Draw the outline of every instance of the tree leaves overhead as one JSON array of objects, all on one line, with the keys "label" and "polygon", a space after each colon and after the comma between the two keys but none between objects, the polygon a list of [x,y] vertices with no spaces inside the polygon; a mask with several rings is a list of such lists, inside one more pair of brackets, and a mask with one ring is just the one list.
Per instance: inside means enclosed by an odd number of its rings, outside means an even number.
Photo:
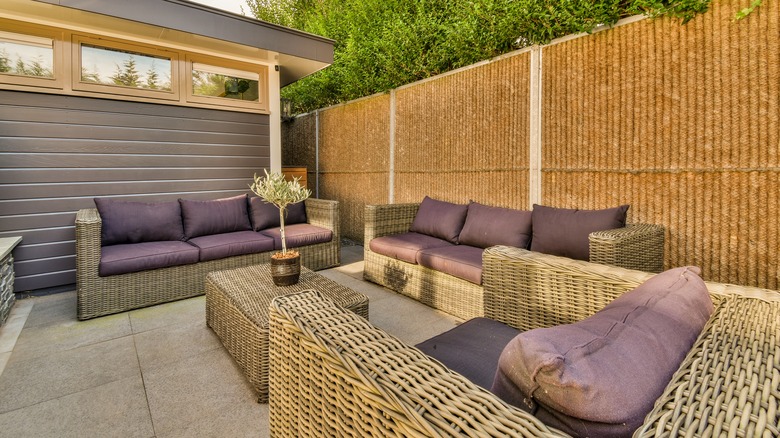
[{"label": "tree leaves overhead", "polygon": [[282,95],[294,101],[296,111],[303,112],[377,93],[534,44],[544,44],[555,38],[574,33],[589,32],[599,25],[611,25],[621,18],[637,14],[656,16],[666,15],[678,18],[684,23],[708,8],[711,0],[248,0],[249,9],[259,19],[331,38],[336,41],[333,65],[282,89]]}]

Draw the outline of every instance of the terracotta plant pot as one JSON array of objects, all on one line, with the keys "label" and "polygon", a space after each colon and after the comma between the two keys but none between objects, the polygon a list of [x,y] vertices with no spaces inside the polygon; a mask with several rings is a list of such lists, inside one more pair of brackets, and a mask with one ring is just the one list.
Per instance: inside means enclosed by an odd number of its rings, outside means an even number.
[{"label": "terracotta plant pot", "polygon": [[275,255],[271,257],[271,274],[274,284],[278,286],[290,286],[298,283],[300,274],[300,253],[292,257],[280,258],[275,257]]}]

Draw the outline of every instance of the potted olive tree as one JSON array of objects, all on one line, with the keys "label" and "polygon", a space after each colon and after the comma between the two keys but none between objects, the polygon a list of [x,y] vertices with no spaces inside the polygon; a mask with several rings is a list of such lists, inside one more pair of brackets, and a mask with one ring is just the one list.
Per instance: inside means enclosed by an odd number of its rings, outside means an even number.
[{"label": "potted olive tree", "polygon": [[271,271],[273,280],[276,285],[281,286],[297,284],[300,273],[300,253],[296,250],[288,250],[286,245],[285,230],[285,221],[288,205],[304,201],[311,195],[311,191],[301,186],[298,177],[288,182],[282,174],[273,172],[269,174],[267,170],[264,170],[265,176],[254,175],[254,182],[250,186],[251,191],[266,202],[274,205],[278,208],[280,217],[280,237],[283,251],[271,255]]}]

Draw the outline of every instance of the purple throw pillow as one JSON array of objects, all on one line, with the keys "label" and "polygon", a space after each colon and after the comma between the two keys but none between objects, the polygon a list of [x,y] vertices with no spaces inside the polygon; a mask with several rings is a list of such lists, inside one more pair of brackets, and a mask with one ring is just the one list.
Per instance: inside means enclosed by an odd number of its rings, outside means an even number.
[{"label": "purple throw pillow", "polygon": [[587,261],[589,260],[589,234],[596,231],[600,231],[624,227],[626,223],[626,214],[629,206],[625,205],[613,208],[601,210],[587,210],[556,208],[534,204],[532,214],[532,236],[530,250],[543,253]]},{"label": "purple throw pillow", "polygon": [[233,197],[206,201],[179,199],[181,206],[184,229],[185,234],[188,239],[200,236],[240,231],[251,230],[247,208],[246,194]]},{"label": "purple throw pillow", "polygon": [[458,239],[458,243],[483,248],[498,245],[506,245],[526,249],[531,238],[532,229],[531,225],[532,213],[528,211],[486,206],[472,201],[468,206],[468,211],[464,225]]},{"label": "purple throw pillow", "polygon": [[502,352],[492,391],[507,401],[525,400],[532,405],[536,403],[555,414],[551,416],[562,423],[550,425],[581,434],[587,434],[582,421],[612,424],[631,431],[640,425],[693,345],[714,309],[706,285],[698,275],[700,271],[698,267],[681,267],[658,274],[639,286],[616,299],[599,312],[577,323],[527,331],[514,338]]},{"label": "purple throw pillow", "polygon": [[[280,227],[279,209],[274,205],[265,201],[261,198],[257,197],[249,197],[249,207],[253,231],[259,231],[271,228],[276,228]],[[305,206],[305,202],[296,203],[288,205],[285,220],[286,225],[306,223],[307,221]]]},{"label": "purple throw pillow", "polygon": [[117,244],[162,241],[181,241],[185,239],[180,207],[177,201],[170,202],[150,203],[120,200],[105,198],[95,198],[94,201],[102,221],[101,236],[101,245],[104,246]]},{"label": "purple throw pillow", "polygon": [[448,241],[452,243],[458,243],[458,237],[463,227],[468,209],[468,205],[455,204],[443,201],[435,200],[426,196],[422,202],[414,219],[409,231],[440,238]]}]

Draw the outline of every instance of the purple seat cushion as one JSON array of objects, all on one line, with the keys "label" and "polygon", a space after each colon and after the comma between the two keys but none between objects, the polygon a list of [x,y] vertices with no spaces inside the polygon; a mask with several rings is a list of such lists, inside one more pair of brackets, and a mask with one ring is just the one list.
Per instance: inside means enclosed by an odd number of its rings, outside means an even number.
[{"label": "purple seat cushion", "polygon": [[181,206],[185,235],[189,239],[200,236],[251,230],[247,208],[246,194],[233,197],[206,201],[179,199]]},{"label": "purple seat cushion", "polygon": [[[279,211],[275,205],[266,202],[258,197],[249,197],[249,208],[253,231],[259,231],[280,226]],[[285,220],[286,225],[306,223],[307,221],[305,206],[305,202],[301,202],[288,205]]]},{"label": "purple seat cushion", "polygon": [[149,203],[129,201],[124,201],[106,198],[95,198],[94,201],[102,221],[101,236],[101,245],[109,245],[158,241],[169,241],[184,240],[184,233],[181,215],[181,210],[178,202]]},{"label": "purple seat cushion", "polygon": [[521,331],[500,322],[485,318],[474,318],[463,323],[450,330],[416,345],[420,350],[440,361],[450,369],[459,373],[467,378],[472,382],[486,389],[490,389],[498,366],[498,361],[502,351],[508,342],[512,340]]},{"label": "purple seat cushion", "polygon": [[[293,248],[322,243],[326,243],[331,241],[333,237],[332,231],[328,229],[312,225],[305,223],[300,224],[285,225],[285,232],[287,248]],[[275,250],[282,250],[280,232],[280,228],[265,229],[261,233],[273,239]]]},{"label": "purple seat cushion", "polygon": [[532,410],[540,408],[538,416],[550,425],[575,435],[606,436],[628,436],[640,425],[692,346],[713,311],[713,306],[706,287],[696,267],[682,267],[656,275],[632,291],[626,293],[592,316],[577,323],[550,328],[536,329],[522,333],[509,342],[501,356],[492,391],[507,402]]},{"label": "purple seat cushion", "polygon": [[466,245],[452,245],[454,246],[434,248],[422,250],[417,254],[417,263],[428,268],[455,276],[476,284],[481,284],[482,280],[482,257],[483,249]]},{"label": "purple seat cushion", "polygon": [[369,243],[370,250],[376,253],[407,262],[417,264],[417,253],[422,250],[431,248],[455,246],[452,243],[429,235],[412,232],[398,234],[380,237],[372,239]]},{"label": "purple seat cushion", "polygon": [[534,204],[532,215],[532,236],[530,250],[543,253],[589,261],[589,242],[588,235],[593,232],[625,227],[626,221],[626,214],[629,206],[625,205],[613,208],[601,210],[586,210],[555,208]]},{"label": "purple seat cushion", "polygon": [[492,207],[473,202],[469,206],[464,226],[459,236],[458,243],[483,248],[498,245],[504,245],[527,249],[531,238],[532,230],[531,226],[532,212],[498,207]]},{"label": "purple seat cushion", "polygon": [[159,241],[155,242],[145,242],[130,244],[121,244],[101,247],[101,258],[99,264],[99,276],[108,276],[195,263],[199,261],[199,249],[185,242],[177,241]]},{"label": "purple seat cushion", "polygon": [[189,242],[200,249],[200,261],[204,261],[220,259],[233,256],[270,251],[274,250],[274,240],[270,237],[264,235],[253,231],[241,231],[237,232],[202,236],[190,239]]},{"label": "purple seat cushion", "polygon": [[426,196],[422,202],[414,219],[409,231],[424,234],[446,240],[452,243],[458,243],[458,237],[463,227],[468,209],[468,205],[455,204],[443,201],[435,200]]}]

